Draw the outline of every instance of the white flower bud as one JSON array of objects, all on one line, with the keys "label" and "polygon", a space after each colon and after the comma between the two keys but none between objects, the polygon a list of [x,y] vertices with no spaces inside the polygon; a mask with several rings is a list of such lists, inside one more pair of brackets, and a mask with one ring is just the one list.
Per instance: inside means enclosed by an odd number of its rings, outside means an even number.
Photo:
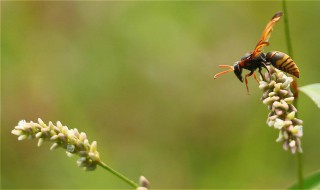
[{"label": "white flower bud", "polygon": [[10,132],[13,134],[19,136],[23,134],[24,133],[20,130],[17,130],[15,129]]},{"label": "white flower bud", "polygon": [[278,91],[279,93],[280,89],[281,84],[280,83],[276,83],[274,86],[273,92],[277,93]]},{"label": "white flower bud", "polygon": [[50,128],[48,127],[44,128],[41,128],[41,132],[46,132],[50,131]]},{"label": "white flower bud", "polygon": [[303,127],[301,125],[298,125],[294,126],[295,127],[291,130],[292,134],[293,134],[298,137],[302,137],[303,135]]},{"label": "white flower bud", "polygon": [[288,142],[286,141],[284,141],[283,146],[283,147],[284,150],[288,150],[289,148]]},{"label": "white flower bud", "polygon": [[271,92],[267,95],[270,97],[277,95],[277,93],[275,92]]},{"label": "white flower bud", "polygon": [[290,112],[289,114],[287,114],[286,118],[292,120],[293,120],[295,116],[295,112],[294,111]]},{"label": "white flower bud", "polygon": [[294,101],[294,97],[287,97],[289,98],[285,98],[284,101],[289,104],[290,104]]},{"label": "white flower bud", "polygon": [[[280,95],[285,96],[289,93],[288,92],[287,90],[282,90],[282,88],[279,92]],[[287,101],[287,103],[288,103],[288,102]]]},{"label": "white flower bud", "polygon": [[273,102],[272,106],[275,108],[282,107],[282,104],[278,101],[274,101],[276,102]]},{"label": "white flower bud", "polygon": [[47,127],[45,123],[39,118],[38,119],[39,126],[40,125],[43,127]]},{"label": "white flower bud", "polygon": [[20,135],[18,138],[19,141],[27,139],[29,137],[26,135]]},{"label": "white flower bud", "polygon": [[79,140],[83,142],[84,142],[85,139],[87,139],[86,133],[82,132],[80,134]]},{"label": "white flower bud", "polygon": [[94,140],[91,144],[90,148],[90,152],[95,152],[97,149],[97,142],[95,141]]},{"label": "white flower bud", "polygon": [[66,151],[67,156],[69,157],[73,157],[75,155],[71,153],[67,151]]},{"label": "white flower bud", "polygon": [[143,187],[139,187],[135,190],[148,190],[148,188]]},{"label": "white flower bud", "polygon": [[67,135],[69,130],[67,126],[63,126],[61,129],[61,133],[65,134],[66,135]]},{"label": "white flower bud", "polygon": [[283,141],[283,138],[284,140],[281,130],[279,133],[278,139],[277,137],[276,142],[279,142]]},{"label": "white flower bud", "polygon": [[85,139],[83,143],[86,149],[89,150],[90,150],[90,144],[88,140],[89,139]]},{"label": "white flower bud", "polygon": [[54,135],[49,139],[53,141],[59,138],[59,136],[58,135]]},{"label": "white flower bud", "polygon": [[260,81],[259,87],[261,90],[265,90],[268,86],[268,84],[266,82],[262,81]]},{"label": "white flower bud", "polygon": [[72,130],[74,131],[74,135],[78,138],[79,138],[79,134],[80,135],[78,130],[79,129],[75,128]]},{"label": "white flower bud", "polygon": [[39,133],[36,133],[35,137],[38,138],[40,138],[41,137],[43,133],[41,132],[37,132]]},{"label": "white flower bud", "polygon": [[271,103],[271,99],[272,98],[268,97],[267,98],[263,100],[263,104],[269,105]]},{"label": "white flower bud", "polygon": [[139,181],[139,185],[144,188],[149,188],[150,184],[148,180],[143,176],[140,176]]},{"label": "white flower bud", "polygon": [[274,125],[275,121],[273,120],[269,121],[267,123],[269,127],[272,127]]},{"label": "white flower bud", "polygon": [[43,144],[44,140],[43,138],[39,138],[37,146],[39,147]]},{"label": "white flower bud", "polygon": [[57,143],[53,143],[51,147],[50,146],[50,150],[53,150],[59,147],[59,144]]},{"label": "white flower bud", "polygon": [[281,107],[286,110],[290,109],[289,108],[289,106],[284,100],[280,100],[280,101],[282,105]]},{"label": "white flower bud", "polygon": [[276,83],[275,81],[271,81],[268,86],[270,87],[268,88],[273,88]]}]

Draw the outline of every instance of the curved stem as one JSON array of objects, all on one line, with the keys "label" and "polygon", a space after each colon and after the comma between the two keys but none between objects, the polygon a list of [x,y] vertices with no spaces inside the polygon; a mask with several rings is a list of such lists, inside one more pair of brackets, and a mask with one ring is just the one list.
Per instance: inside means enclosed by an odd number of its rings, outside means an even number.
[{"label": "curved stem", "polygon": [[[293,59],[293,51],[292,49],[291,40],[289,28],[288,16],[286,4],[286,0],[283,0],[282,3],[284,15],[285,31],[287,50],[288,48],[288,53]],[[302,189],[303,189],[303,172],[302,157],[302,153],[299,152],[298,151],[296,161],[297,159],[297,169],[299,188]],[[298,86],[296,78],[294,78],[293,84],[293,88],[295,100],[294,101],[294,105],[297,109],[298,98],[299,96]],[[297,118],[297,113],[296,116]]]},{"label": "curved stem", "polygon": [[99,165],[110,172],[115,175],[122,180],[128,184],[132,187],[136,189],[137,187],[138,189],[138,184],[137,184],[131,180],[127,178],[127,177],[116,171],[103,162],[101,161],[97,163],[99,164]]}]

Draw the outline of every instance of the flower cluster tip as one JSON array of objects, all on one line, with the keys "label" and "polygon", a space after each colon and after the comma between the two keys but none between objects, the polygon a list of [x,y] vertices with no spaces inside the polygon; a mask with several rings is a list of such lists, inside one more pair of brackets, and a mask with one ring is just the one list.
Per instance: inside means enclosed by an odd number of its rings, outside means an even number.
[{"label": "flower cluster tip", "polygon": [[74,155],[79,155],[80,157],[77,161],[78,166],[86,170],[95,170],[96,166],[100,161],[99,153],[97,150],[97,141],[90,143],[85,132],[80,132],[75,128],[70,130],[67,126],[63,126],[59,120],[55,126],[51,121],[46,125],[39,117],[38,122],[26,122],[25,120],[21,120],[15,128],[10,132],[13,134],[18,136],[18,140],[33,139],[38,139],[37,145],[41,146],[45,140],[53,143],[50,148],[50,151],[60,147],[66,149],[66,154],[70,157]]}]

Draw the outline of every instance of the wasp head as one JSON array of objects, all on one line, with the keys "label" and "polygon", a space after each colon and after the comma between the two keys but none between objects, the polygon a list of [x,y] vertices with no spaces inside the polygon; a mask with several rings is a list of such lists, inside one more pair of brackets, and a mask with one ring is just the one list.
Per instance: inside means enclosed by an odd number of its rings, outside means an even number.
[{"label": "wasp head", "polygon": [[241,74],[242,74],[242,69],[239,64],[240,62],[241,61],[237,61],[234,65],[234,72],[238,79],[242,82],[243,82],[243,78]]}]

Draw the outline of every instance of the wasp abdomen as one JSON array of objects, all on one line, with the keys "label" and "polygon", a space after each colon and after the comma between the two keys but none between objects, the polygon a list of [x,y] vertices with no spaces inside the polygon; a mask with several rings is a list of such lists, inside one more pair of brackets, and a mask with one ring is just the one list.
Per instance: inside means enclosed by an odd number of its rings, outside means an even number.
[{"label": "wasp abdomen", "polygon": [[271,51],[273,52],[268,52],[266,56],[266,61],[271,63],[276,68],[293,75],[298,78],[300,73],[298,68],[294,61],[286,54],[278,51]]}]

